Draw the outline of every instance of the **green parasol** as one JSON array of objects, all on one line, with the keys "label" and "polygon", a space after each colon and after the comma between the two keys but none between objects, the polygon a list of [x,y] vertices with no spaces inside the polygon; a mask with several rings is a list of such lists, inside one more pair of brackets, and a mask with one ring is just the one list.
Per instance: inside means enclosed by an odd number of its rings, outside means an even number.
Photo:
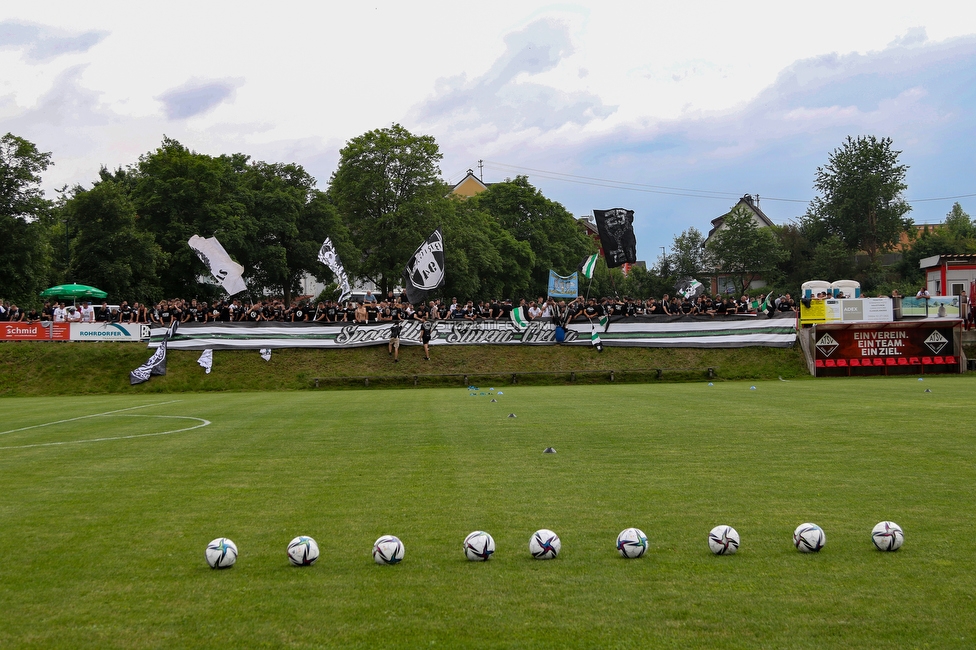
[{"label": "green parasol", "polygon": [[49,288],[39,294],[42,297],[49,298],[54,297],[77,298],[98,298],[103,299],[107,297],[107,293],[97,288],[85,285],[75,284],[65,284]]}]

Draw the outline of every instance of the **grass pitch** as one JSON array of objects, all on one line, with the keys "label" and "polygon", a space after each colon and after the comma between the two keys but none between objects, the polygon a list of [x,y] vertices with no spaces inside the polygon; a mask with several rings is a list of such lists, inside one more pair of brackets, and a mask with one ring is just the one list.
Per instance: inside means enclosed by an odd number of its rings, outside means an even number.
[{"label": "grass pitch", "polygon": [[[661,385],[504,387],[496,400],[464,390],[246,393],[0,399],[0,648],[339,647],[700,647],[714,642],[731,647],[972,647],[976,636],[976,556],[972,547],[976,430],[967,420],[976,379],[953,377]],[[213,572],[204,561],[205,544],[220,535],[233,539],[241,550],[237,566]],[[706,534],[715,524],[732,524],[743,538],[738,555],[717,558],[707,550]],[[497,553],[487,564],[466,562],[460,546],[466,533],[486,529],[496,539]],[[887,518],[902,525],[907,541],[898,553],[878,553],[869,541],[872,526]],[[313,568],[290,567],[284,548],[299,533],[316,537],[323,555]],[[823,526],[828,542],[821,554],[801,555],[791,545],[792,529],[807,520]],[[371,544],[381,534],[396,534],[405,544],[406,558],[397,567],[376,566],[370,556]],[[622,560],[613,546],[617,532],[632,525],[647,532],[650,548],[643,559]],[[554,561],[533,561],[526,550],[530,534],[549,527],[562,538],[562,554]]]}]

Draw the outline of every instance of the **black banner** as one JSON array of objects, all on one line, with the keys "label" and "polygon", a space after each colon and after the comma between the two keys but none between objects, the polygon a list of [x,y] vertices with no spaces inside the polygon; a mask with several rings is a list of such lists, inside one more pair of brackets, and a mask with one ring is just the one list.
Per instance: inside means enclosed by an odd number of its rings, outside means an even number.
[{"label": "black banner", "polygon": [[636,240],[633,228],[634,211],[621,208],[616,208],[608,210],[593,210],[598,229],[604,255],[608,268],[615,268],[627,263],[637,263]]}]

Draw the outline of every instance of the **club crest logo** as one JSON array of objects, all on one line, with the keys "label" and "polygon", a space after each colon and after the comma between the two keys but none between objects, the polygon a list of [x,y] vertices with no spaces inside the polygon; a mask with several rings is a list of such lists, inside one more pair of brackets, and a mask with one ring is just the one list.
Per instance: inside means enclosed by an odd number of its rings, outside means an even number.
[{"label": "club crest logo", "polygon": [[836,340],[828,334],[824,334],[816,344],[817,350],[825,357],[829,357],[839,346]]},{"label": "club crest logo", "polygon": [[424,291],[430,291],[438,287],[443,282],[445,271],[443,237],[439,228],[420,246],[408,262],[405,273],[414,288]]},{"label": "club crest logo", "polygon": [[936,330],[924,341],[925,345],[936,355],[940,354],[949,342],[940,332]]}]

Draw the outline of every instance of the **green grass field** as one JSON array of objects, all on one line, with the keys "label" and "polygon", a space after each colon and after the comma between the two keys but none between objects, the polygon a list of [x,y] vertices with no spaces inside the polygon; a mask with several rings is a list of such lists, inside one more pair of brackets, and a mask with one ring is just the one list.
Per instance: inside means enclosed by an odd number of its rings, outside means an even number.
[{"label": "green grass field", "polygon": [[[949,376],[912,378],[555,387],[503,387],[497,403],[462,388],[446,389],[7,398],[0,402],[0,648],[429,647],[749,647],[972,647],[976,641],[976,555],[971,538],[976,507],[976,431],[968,420],[976,378]],[[299,533],[316,537],[323,555],[313,568],[291,568],[285,556],[286,543]],[[206,543],[221,535],[236,541],[241,558],[231,570],[212,571],[203,560]],[[820,554],[800,555],[791,544],[792,529],[808,520],[824,527],[829,541]],[[878,553],[869,541],[872,525],[887,518],[905,528],[905,546],[896,553]],[[707,531],[721,522],[739,530],[743,546],[735,556],[713,557],[706,546]],[[527,551],[528,538],[538,528],[551,528],[562,538],[562,554],[554,561],[533,561]],[[621,560],[614,547],[617,532],[633,525],[648,533],[649,553],[639,560]],[[490,531],[498,550],[488,563],[465,562],[460,542],[473,529]],[[370,557],[371,545],[383,533],[401,537],[407,556],[398,566],[376,566]]]}]

